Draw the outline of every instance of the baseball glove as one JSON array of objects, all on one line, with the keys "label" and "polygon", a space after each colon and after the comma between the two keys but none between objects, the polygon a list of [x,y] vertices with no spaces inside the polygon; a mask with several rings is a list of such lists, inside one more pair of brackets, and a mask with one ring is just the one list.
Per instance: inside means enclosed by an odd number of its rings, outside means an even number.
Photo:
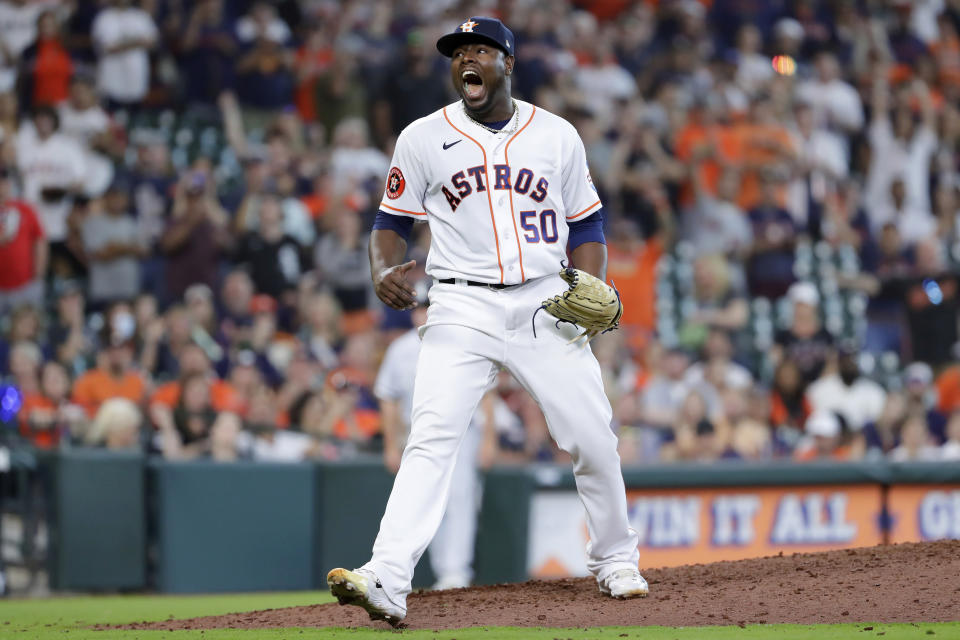
[{"label": "baseball glove", "polygon": [[584,271],[566,266],[560,272],[560,276],[569,284],[569,288],[562,293],[544,301],[535,314],[541,309],[558,319],[556,323],[565,322],[577,325],[585,331],[569,341],[572,343],[586,336],[586,344],[599,334],[618,328],[623,309],[619,293],[615,288]]}]

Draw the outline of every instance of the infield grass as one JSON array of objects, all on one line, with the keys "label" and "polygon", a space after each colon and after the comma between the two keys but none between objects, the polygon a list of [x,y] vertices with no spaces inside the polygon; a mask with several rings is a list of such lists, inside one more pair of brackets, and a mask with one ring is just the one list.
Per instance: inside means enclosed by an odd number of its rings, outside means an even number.
[{"label": "infield grass", "polygon": [[960,639],[960,623],[805,625],[749,625],[745,627],[609,627],[582,629],[484,627],[467,629],[402,631],[332,628],[181,631],[138,631],[120,630],[98,631],[86,628],[94,624],[161,620],[305,605],[332,601],[327,592],[295,592],[254,594],[195,596],[142,596],[64,597],[45,599],[0,601],[0,639],[5,640],[162,640],[277,640],[289,638],[308,640],[332,639],[349,640],[381,640],[392,637],[402,640],[616,640],[621,637],[651,640],[780,640],[796,639],[841,640],[882,636],[882,640]]}]

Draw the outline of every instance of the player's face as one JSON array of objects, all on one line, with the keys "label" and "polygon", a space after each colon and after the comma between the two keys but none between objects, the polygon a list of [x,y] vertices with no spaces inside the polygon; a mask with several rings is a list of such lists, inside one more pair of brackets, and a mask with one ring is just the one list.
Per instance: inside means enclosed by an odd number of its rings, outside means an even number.
[{"label": "player's face", "polygon": [[489,110],[495,99],[506,90],[505,76],[512,72],[513,58],[495,46],[484,43],[469,43],[457,47],[453,52],[451,60],[451,78],[455,89],[471,111],[482,113]]}]

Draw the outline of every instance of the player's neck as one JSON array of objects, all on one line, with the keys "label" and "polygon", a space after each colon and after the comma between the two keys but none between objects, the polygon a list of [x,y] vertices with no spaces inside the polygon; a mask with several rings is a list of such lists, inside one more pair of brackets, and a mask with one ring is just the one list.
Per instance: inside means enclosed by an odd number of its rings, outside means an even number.
[{"label": "player's neck", "polygon": [[465,110],[470,117],[479,122],[486,123],[501,122],[505,120],[509,120],[513,115],[514,110],[512,97],[509,93],[505,93],[493,100],[488,108],[482,111],[476,111],[471,109],[464,104]]}]

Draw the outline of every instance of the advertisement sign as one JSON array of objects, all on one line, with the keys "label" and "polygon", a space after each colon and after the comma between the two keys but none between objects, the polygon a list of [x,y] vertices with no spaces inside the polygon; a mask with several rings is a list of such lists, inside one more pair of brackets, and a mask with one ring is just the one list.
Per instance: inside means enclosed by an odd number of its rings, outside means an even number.
[{"label": "advertisement sign", "polygon": [[[640,537],[641,567],[672,566],[791,553],[875,545],[883,542],[882,519],[882,493],[880,485],[819,485],[815,486],[707,488],[701,489],[627,490],[629,521]],[[574,491],[537,491],[532,500],[527,568],[532,577],[587,576],[585,552],[588,535],[582,504]]]},{"label": "advertisement sign", "polygon": [[897,485],[891,486],[887,495],[891,529],[890,542],[930,541],[945,539],[960,539],[960,485]]}]

